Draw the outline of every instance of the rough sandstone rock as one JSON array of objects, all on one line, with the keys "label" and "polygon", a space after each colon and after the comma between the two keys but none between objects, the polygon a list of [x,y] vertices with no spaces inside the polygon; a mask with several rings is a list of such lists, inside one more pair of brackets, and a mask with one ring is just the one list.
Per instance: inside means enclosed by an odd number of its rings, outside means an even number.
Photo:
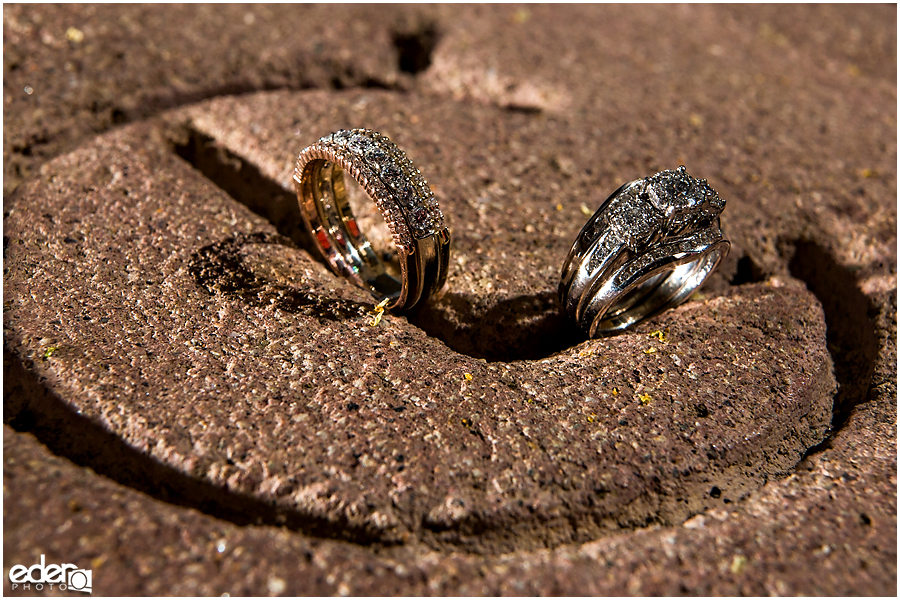
[{"label": "rough sandstone rock", "polygon": [[[833,386],[821,309],[803,286],[747,285],[719,298],[687,304],[644,327],[608,340],[581,342],[540,360],[487,362],[455,351],[400,316],[389,316],[376,327],[368,325],[371,298],[331,274],[275,232],[270,224],[209,183],[142,125],[121,129],[42,167],[41,178],[22,186],[7,210],[7,290],[12,302],[5,316],[10,350],[32,367],[56,396],[136,449],[177,471],[237,494],[275,503],[294,516],[356,536],[394,543],[416,538],[433,545],[460,544],[473,550],[504,551],[594,539],[605,530],[648,522],[676,523],[711,506],[738,500],[767,479],[788,471],[824,434],[830,422]],[[452,303],[508,305],[552,293],[557,260],[572,234],[546,240],[550,248],[529,258],[530,273],[516,268],[515,244],[474,242],[463,225],[454,259],[467,267],[450,271],[452,296],[417,315],[424,323]],[[275,93],[188,109],[226,128],[246,113],[270,117],[249,131],[290,132],[291,119],[327,127],[353,118],[378,125],[400,100],[395,93]],[[509,117],[494,107],[453,110],[455,103],[423,102],[407,94],[402,100],[441,137],[479,120],[500,122]],[[243,150],[261,172],[284,159],[240,130],[203,132]],[[454,181],[435,168],[437,186],[451,226],[465,223],[468,206]],[[510,274],[504,289],[483,291],[487,268]],[[514,344],[518,331],[485,326],[498,345]],[[493,227],[509,231],[520,214],[494,217]],[[537,316],[553,323],[559,308],[546,301]],[[465,172],[464,154],[444,158]],[[648,336],[651,327],[666,331],[666,341]],[[423,156],[420,168],[431,171],[431,157]]]},{"label": "rough sandstone rock", "polygon": [[[5,204],[4,421],[39,438],[4,428],[5,569],[40,556],[92,567],[101,593],[364,594],[894,594],[896,583],[896,120],[896,8],[875,7],[441,7],[349,13],[335,21],[330,7],[261,12],[240,7],[188,10],[176,22],[191,35],[165,34],[174,63],[119,39],[105,21],[153,30],[153,7],[97,7],[83,17],[64,6],[31,10],[4,6],[5,192],[32,175]],[[455,235],[449,288],[424,311],[369,326],[371,298],[334,277],[306,254],[287,180],[293,155],[319,135],[348,124],[375,127],[399,142],[435,188]],[[624,336],[584,343],[555,310],[558,265],[589,210],[623,181],[681,163],[710,181],[729,203],[722,223],[735,244],[731,258],[691,302]],[[208,101],[90,141],[91,132],[200,97],[255,89],[360,85],[417,91],[278,92]],[[74,96],[52,73],[71,63],[83,69]],[[240,23],[252,11],[260,35],[241,43]],[[123,42],[129,50],[119,70],[109,62]],[[220,22],[225,36],[193,35]],[[61,42],[70,23],[85,39]],[[80,141],[82,148],[37,168]],[[280,31],[291,31],[284,44],[268,43]],[[647,334],[668,328],[667,344]]]},{"label": "rough sandstone rock", "polygon": [[[684,527],[651,526],[623,535],[607,536],[586,544],[562,546],[554,550],[490,555],[439,552],[414,544],[380,548],[302,535],[279,526],[244,526],[154,499],[51,454],[30,435],[4,428],[4,526],[8,533],[3,542],[8,564],[32,564],[45,552],[48,563],[69,562],[93,569],[95,588],[110,594],[259,595],[477,595],[740,595],[853,594],[887,591],[896,572],[888,534],[896,517],[890,505],[871,504],[872,494],[891,494],[897,479],[885,476],[897,457],[861,448],[851,462],[818,457],[786,479],[771,483],[732,510],[719,508],[690,520]],[[798,560],[816,568],[797,569]],[[883,428],[884,441],[890,438],[890,427]]]},{"label": "rough sandstone rock", "polygon": [[415,57],[416,43],[428,29],[427,8],[349,5],[336,9],[327,5],[282,5],[171,6],[164,10],[148,5],[115,6],[44,6],[8,5],[4,7],[4,196],[10,192],[42,163],[100,131],[202,98],[264,89],[365,86],[399,88],[410,86],[409,61]]}]

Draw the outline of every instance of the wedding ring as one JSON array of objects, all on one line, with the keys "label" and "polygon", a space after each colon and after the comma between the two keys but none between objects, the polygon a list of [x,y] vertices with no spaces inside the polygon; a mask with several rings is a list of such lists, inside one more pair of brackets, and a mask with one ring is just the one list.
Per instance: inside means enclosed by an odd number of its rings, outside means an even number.
[{"label": "wedding ring", "polygon": [[[404,310],[419,306],[444,285],[449,262],[450,234],[437,201],[425,180],[402,151],[386,137],[368,129],[338,130],[302,150],[297,160],[293,177],[303,220],[315,246],[333,271],[372,293],[379,302],[387,301],[386,308]],[[363,188],[355,205],[351,207],[354,196],[342,175],[346,172]]]},{"label": "wedding ring", "polygon": [[730,243],[721,232],[719,216],[726,204],[705,180],[693,179],[682,166],[673,171],[667,170],[650,177],[626,183],[610,196],[587,222],[577,237],[563,265],[559,289],[562,311],[574,319],[591,338],[621,331],[642,320],[685,301],[717,267],[730,250]]}]

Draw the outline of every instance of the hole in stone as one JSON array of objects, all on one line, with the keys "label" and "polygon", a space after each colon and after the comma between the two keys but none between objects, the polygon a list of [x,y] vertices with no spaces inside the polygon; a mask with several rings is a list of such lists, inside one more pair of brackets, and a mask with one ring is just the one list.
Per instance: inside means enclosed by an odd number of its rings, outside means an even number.
[{"label": "hole in stone", "polygon": [[438,39],[438,32],[436,27],[432,22],[409,32],[395,31],[392,36],[394,45],[398,53],[398,66],[401,71],[413,74],[417,74],[425,70],[432,64],[432,54]]},{"label": "hole in stone", "polygon": [[734,286],[763,281],[764,275],[761,270],[752,260],[748,255],[744,255],[737,261],[735,275],[730,279],[730,284]]},{"label": "hole in stone", "polygon": [[809,291],[816,295],[823,308],[827,330],[827,346],[834,364],[835,376],[839,386],[834,402],[831,435],[823,442],[809,450],[808,455],[827,447],[831,437],[845,425],[854,407],[867,401],[878,354],[878,343],[872,318],[877,310],[869,299],[860,291],[854,273],[849,269],[837,263],[833,256],[814,242],[802,240],[794,243],[794,254],[789,264],[790,271],[793,276],[804,281]]},{"label": "hole in stone", "polygon": [[510,112],[516,112],[528,115],[537,115],[542,113],[543,111],[542,107],[516,104],[509,104],[503,107]]},{"label": "hole in stone", "polygon": [[586,338],[572,321],[559,311],[556,290],[515,297],[487,306],[480,305],[467,295],[449,292],[417,311],[407,315],[409,321],[443,342],[456,352],[491,362],[541,359],[580,343]]},{"label": "hole in stone", "polygon": [[124,123],[128,121],[128,116],[126,112],[119,108],[113,108],[110,114],[111,122],[115,125]]}]

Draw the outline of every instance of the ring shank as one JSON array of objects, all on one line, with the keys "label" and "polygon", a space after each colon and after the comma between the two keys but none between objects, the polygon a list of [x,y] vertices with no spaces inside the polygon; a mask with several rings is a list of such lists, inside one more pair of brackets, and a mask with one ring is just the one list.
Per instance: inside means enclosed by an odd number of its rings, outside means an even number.
[{"label": "ring shank", "polygon": [[676,260],[650,266],[640,274],[632,278],[622,287],[616,285],[616,276],[611,276],[590,302],[584,314],[585,322],[589,324],[589,333],[591,337],[606,335],[624,330],[637,322],[682,303],[694,292],[717,267],[730,248],[730,242],[722,240],[686,262]]},{"label": "ring shank", "polygon": [[326,261],[342,275],[352,280],[356,285],[370,289],[379,300],[386,298],[397,299],[402,293],[402,282],[389,274],[368,239],[360,229],[350,206],[342,168],[334,162],[322,159],[309,161],[303,168],[300,205],[302,215],[313,235],[314,241]]}]

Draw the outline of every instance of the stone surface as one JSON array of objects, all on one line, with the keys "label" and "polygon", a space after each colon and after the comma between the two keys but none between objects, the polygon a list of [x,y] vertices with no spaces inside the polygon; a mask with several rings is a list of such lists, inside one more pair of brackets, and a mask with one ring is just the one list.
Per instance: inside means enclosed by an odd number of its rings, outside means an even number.
[{"label": "stone surface", "polygon": [[[682,306],[651,326],[667,331],[665,342],[649,336],[647,327],[609,340],[580,343],[541,360],[490,363],[458,353],[401,317],[388,317],[372,328],[364,312],[373,308],[369,295],[332,275],[273,231],[273,226],[207,182],[141,125],[117,131],[43,166],[40,178],[21,186],[7,210],[6,326],[11,351],[27,362],[61,400],[135,448],[186,476],[279,506],[300,518],[384,542],[402,542],[414,537],[433,545],[462,545],[473,550],[512,550],[594,539],[605,530],[645,522],[677,523],[708,507],[740,499],[759,484],[792,468],[807,448],[821,441],[830,423],[832,385],[823,316],[813,296],[799,286],[780,288],[759,284],[736,289],[730,296]],[[316,107],[302,121],[326,126],[353,117],[377,124],[399,100],[395,93],[274,93],[198,106],[186,111],[226,127],[246,113],[269,116],[258,129],[292,135],[290,106]],[[510,118],[495,108],[459,108],[406,95],[403,103],[430,123],[436,135]],[[260,156],[259,171],[282,160],[279,150],[236,131],[202,131]],[[515,272],[514,259],[476,253],[463,236],[455,256],[482,273],[489,259],[500,272]],[[523,277],[492,298],[497,306],[553,286]],[[436,183],[455,222],[464,222],[466,203],[438,169]],[[477,293],[456,270],[447,282],[455,297],[473,303]],[[530,261],[537,275],[555,272],[559,252],[546,252]],[[508,229],[516,216],[495,219],[495,227]],[[564,252],[567,239],[547,240]],[[497,330],[497,344],[515,342]],[[713,486],[723,490],[721,498],[709,498]],[[467,158],[450,155],[450,165]]]},{"label": "stone surface", "polygon": [[[14,55],[59,70],[65,51],[44,34],[75,14],[64,7],[4,9],[6,169],[25,163],[33,177],[5,201],[4,419],[23,434],[4,429],[5,570],[47,551],[93,568],[101,593],[384,594],[895,594],[896,584],[896,130],[896,17],[895,7],[433,7],[371,16],[366,48],[344,34],[353,17],[323,26],[325,10],[307,21],[337,46],[327,53],[399,91],[280,92],[211,100],[90,141],[83,136],[104,122],[49,115],[45,151],[28,157],[9,142],[41,129],[27,104],[9,99],[21,76]],[[367,126],[385,132],[409,154],[434,189],[455,238],[448,287],[425,311],[368,325],[371,300],[307,257],[289,191],[293,156],[308,143],[341,126]],[[728,262],[694,300],[626,335],[585,343],[556,312],[556,270],[586,216],[620,183],[682,163],[728,200],[722,227],[736,245]],[[206,69],[204,61],[257,65],[256,45],[223,51],[232,29],[200,60],[149,71],[160,93],[130,95],[132,120],[159,110],[152,100],[174,90],[170,104],[229,91],[230,74]],[[81,116],[88,103],[57,88],[44,101]],[[180,95],[171,72],[209,81],[211,93]],[[145,10],[151,7],[97,7],[90,26]],[[133,94],[133,82],[113,68],[105,89]],[[290,73],[329,73],[314,51]],[[327,87],[333,81],[312,77],[258,87]],[[124,62],[156,61],[144,47]],[[283,26],[267,16],[258,27],[274,34]],[[81,148],[33,170],[79,140]],[[185,10],[186,28],[207,9]],[[112,50],[98,44],[92,56],[107,60]],[[666,343],[649,333],[667,329]]]},{"label": "stone surface", "polygon": [[146,117],[160,110],[208,97],[262,89],[360,86],[395,87],[408,85],[409,76],[403,69],[402,59],[409,53],[404,40],[416,40],[421,26],[415,15],[423,10],[373,6],[281,5],[170,6],[164,11],[149,5],[114,6],[18,5],[4,5],[4,196],[29,175],[38,165],[90,135],[114,125]]},{"label": "stone surface", "polygon": [[[196,511],[155,500],[53,455],[31,436],[4,428],[4,547],[7,570],[16,560],[30,566],[44,553],[48,563],[69,561],[93,570],[95,593],[142,595],[363,595],[375,592],[387,595],[475,594],[544,595],[776,595],[819,594],[850,595],[886,593],[895,574],[896,540],[889,535],[895,518],[894,506],[878,505],[859,511],[876,494],[890,494],[897,480],[883,475],[891,470],[896,457],[866,450],[858,453],[848,471],[846,461],[816,457],[788,479],[771,484],[732,511],[718,508],[677,528],[653,526],[627,535],[608,536],[587,544],[546,551],[483,556],[456,552],[444,554],[415,544],[373,549],[338,541],[306,537],[276,526],[238,526]],[[893,434],[888,424],[878,429],[879,438],[888,442]],[[19,595],[6,580],[4,593]],[[798,570],[798,561],[815,568]]]}]

